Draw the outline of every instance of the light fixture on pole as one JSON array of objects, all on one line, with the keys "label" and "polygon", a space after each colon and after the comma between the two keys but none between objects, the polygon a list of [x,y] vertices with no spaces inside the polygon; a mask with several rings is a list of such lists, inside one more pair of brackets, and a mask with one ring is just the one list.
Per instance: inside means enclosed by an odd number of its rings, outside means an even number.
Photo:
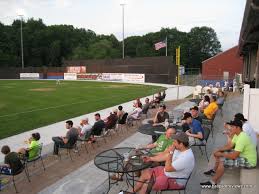
[{"label": "light fixture on pole", "polygon": [[124,49],[125,48],[124,41],[124,6],[126,5],[125,2],[126,1],[121,1],[120,5],[122,6],[122,56],[123,60],[125,56]]},{"label": "light fixture on pole", "polygon": [[24,67],[24,61],[23,46],[23,34],[22,25],[23,19],[23,15],[17,15],[20,16],[21,28],[20,28],[21,42],[21,56],[22,70]]}]

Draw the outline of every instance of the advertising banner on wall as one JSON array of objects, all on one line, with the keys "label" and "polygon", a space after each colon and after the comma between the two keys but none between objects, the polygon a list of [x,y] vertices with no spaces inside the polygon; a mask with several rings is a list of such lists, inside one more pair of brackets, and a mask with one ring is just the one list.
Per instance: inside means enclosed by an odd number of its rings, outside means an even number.
[{"label": "advertising banner on wall", "polygon": [[79,73],[77,74],[82,73],[86,73],[86,67],[84,66],[68,66],[67,69],[67,73]]},{"label": "advertising banner on wall", "polygon": [[107,81],[123,81],[123,74],[121,73],[102,73],[102,80]]},{"label": "advertising banner on wall", "polygon": [[64,80],[77,80],[77,74],[75,73],[64,73]]},{"label": "advertising banner on wall", "polygon": [[84,74],[77,74],[77,79],[80,80],[101,80],[102,78],[102,74],[98,73],[87,73],[89,74],[86,73]]},{"label": "advertising banner on wall", "polygon": [[129,82],[144,83],[145,81],[145,74],[124,74],[123,81],[125,82]]},{"label": "advertising banner on wall", "polygon": [[20,73],[20,79],[40,79],[40,74],[38,73]]}]

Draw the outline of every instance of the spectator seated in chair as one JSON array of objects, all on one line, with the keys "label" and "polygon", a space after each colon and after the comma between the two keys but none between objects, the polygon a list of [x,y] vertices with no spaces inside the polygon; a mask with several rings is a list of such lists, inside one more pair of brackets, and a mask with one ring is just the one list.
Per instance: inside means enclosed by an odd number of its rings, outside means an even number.
[{"label": "spectator seated in chair", "polygon": [[157,125],[158,125],[165,122],[167,118],[168,121],[169,119],[169,115],[166,111],[166,106],[164,105],[160,105],[158,110],[153,120],[153,123],[151,120],[151,122],[154,126]]},{"label": "spectator seated in chair", "polygon": [[96,113],[95,116],[95,121],[96,121],[93,126],[92,128],[91,137],[89,141],[89,143],[94,143],[95,141],[95,137],[93,136],[100,136],[102,132],[102,131],[105,127],[105,123],[101,118],[100,114],[98,113]]},{"label": "spectator seated in chair", "polygon": [[105,119],[104,118],[105,126],[105,130],[108,131],[106,130],[111,129],[115,127],[118,119],[117,112],[118,112],[117,109],[114,109],[113,112],[111,112],[109,116]]},{"label": "spectator seated in chair", "polygon": [[243,114],[242,113],[238,113],[234,115],[234,120],[238,120],[242,122],[242,128],[245,133],[250,137],[254,145],[257,146],[257,136],[255,131],[252,127],[250,123],[249,123],[247,119],[245,119]]},{"label": "spectator seated in chair", "polygon": [[216,103],[221,106],[223,106],[225,100],[224,93],[223,91],[219,91],[218,93],[218,97]]},{"label": "spectator seated in chair", "polygon": [[122,106],[118,106],[117,116],[119,121],[120,121],[125,113]]},{"label": "spectator seated in chair", "polygon": [[15,152],[11,152],[9,146],[5,145],[1,148],[1,152],[5,155],[4,160],[4,164],[0,165],[0,174],[9,175],[15,174],[17,172],[24,167],[19,157],[19,154]]},{"label": "spectator seated in chair", "polygon": [[166,92],[165,89],[161,95],[161,100],[164,100],[166,96]]},{"label": "spectator seated in chair", "polygon": [[195,163],[195,159],[192,151],[189,147],[188,137],[185,133],[181,132],[173,136],[174,141],[172,145],[167,151],[162,153],[163,157],[162,158],[158,155],[151,157],[142,157],[145,162],[157,161],[161,161],[163,158],[165,162],[165,166],[160,166],[153,168],[143,170],[139,179],[136,184],[135,189],[134,187],[134,192],[138,192],[141,194],[145,194],[147,189],[148,181],[151,179],[152,175],[155,176],[155,181],[153,185],[153,190],[158,191],[169,189],[179,189],[185,187],[186,181],[185,179],[176,179],[179,178],[188,178],[193,170]]},{"label": "spectator seated in chair", "polygon": [[208,95],[204,95],[202,100],[200,102],[198,107],[201,112],[210,104],[210,99]]},{"label": "spectator seated in chair", "polygon": [[154,100],[153,101],[154,104],[157,105],[155,104],[160,104],[160,101],[161,103],[163,96],[162,98],[161,92],[158,92],[157,95],[156,95]]},{"label": "spectator seated in chair", "polygon": [[142,110],[142,103],[138,97],[133,104],[133,107],[137,108],[135,107],[137,107],[136,104],[138,105],[138,108],[139,106]]},{"label": "spectator seated in chair", "polygon": [[165,134],[160,135],[156,142],[149,144],[143,147],[143,148],[150,149],[152,150],[150,151],[152,154],[156,154],[162,152],[164,152],[168,147],[172,145],[173,141],[172,137],[175,133],[176,135],[176,130],[173,128],[169,128],[167,129]]},{"label": "spectator seated in chair", "polygon": [[[173,141],[172,137],[175,133],[176,135],[176,130],[173,128],[168,128],[165,134],[161,135],[156,142],[146,145],[147,146],[142,146],[136,149],[151,149],[150,153],[154,154],[152,155],[160,154],[166,151],[171,145],[172,147]],[[113,174],[111,177],[112,180],[122,181],[123,180],[122,178],[123,174],[121,173],[116,173],[118,174]]]},{"label": "spectator seated in chair", "polygon": [[33,133],[30,138],[26,141],[24,142],[27,143],[29,145],[28,148],[20,148],[18,151],[18,153],[22,155],[22,158],[26,157],[26,158],[30,159],[28,160],[35,158],[38,154],[39,148],[40,142],[39,144],[40,134],[38,133]]},{"label": "spectator seated in chair", "polygon": [[216,96],[212,96],[210,104],[204,109],[203,114],[201,114],[201,118],[204,119],[210,119],[210,120],[215,116],[217,109],[218,111],[218,106],[216,102],[217,99]]},{"label": "spectator seated in chair", "polygon": [[140,116],[142,112],[142,109],[140,108],[138,103],[136,103],[135,106],[136,106],[134,110],[132,111],[134,112],[129,113],[128,117],[127,118],[127,122],[129,125],[134,123],[132,123],[133,120],[137,120],[140,119]]},{"label": "spectator seated in chair", "polygon": [[66,121],[66,129],[68,129],[68,130],[65,137],[59,136],[61,137],[52,137],[52,139],[54,142],[54,148],[53,153],[54,155],[58,155],[59,150],[60,146],[62,148],[67,148],[73,146],[76,142],[78,138],[79,134],[78,135],[78,130],[77,128],[73,128],[73,122],[71,120],[67,120],[69,121]]},{"label": "spectator seated in chair", "polygon": [[238,120],[234,120],[226,124],[230,125],[230,129],[229,136],[234,138],[228,140],[226,145],[222,147],[215,150],[213,154],[215,158],[215,164],[214,169],[209,170],[203,173],[206,175],[212,176],[211,180],[210,180],[206,182],[200,183],[200,185],[209,185],[209,186],[213,185],[218,184],[221,178],[224,174],[224,168],[227,167],[238,167],[253,168],[256,166],[257,162],[257,154],[255,145],[253,144],[251,139],[242,129],[242,122]]},{"label": "spectator seated in chair", "polygon": [[147,114],[148,111],[150,106],[149,98],[146,98],[145,101],[145,103],[142,109],[142,113],[145,114]]},{"label": "spectator seated in chair", "polygon": [[89,119],[87,118],[83,119],[82,119],[79,127],[78,128],[79,135],[79,139],[84,140],[85,138],[86,137],[90,135],[91,134],[92,126],[93,125],[89,124]]},{"label": "spectator seated in chair", "polygon": [[201,125],[201,123],[197,120],[192,118],[192,117],[191,113],[187,112],[183,114],[185,115],[184,116],[182,120],[184,120],[186,124],[188,124],[190,128],[190,129],[185,132],[189,138],[189,142],[190,146],[193,145],[198,145],[203,144],[204,136],[204,130]]},{"label": "spectator seated in chair", "polygon": [[191,111],[192,118],[197,120],[201,122],[199,123],[202,123],[202,119],[199,115],[199,108],[197,106],[193,106],[195,107],[190,108],[190,113]]}]

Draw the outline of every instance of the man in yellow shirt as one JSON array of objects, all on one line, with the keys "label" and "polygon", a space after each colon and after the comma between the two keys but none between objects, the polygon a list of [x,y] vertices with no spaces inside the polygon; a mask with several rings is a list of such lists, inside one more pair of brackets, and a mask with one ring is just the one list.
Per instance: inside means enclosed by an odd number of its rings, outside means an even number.
[{"label": "man in yellow shirt", "polygon": [[208,119],[212,119],[214,115],[215,115],[217,110],[218,110],[218,106],[216,102],[217,99],[216,96],[212,96],[210,104],[204,109],[203,114],[204,114],[203,116]]}]

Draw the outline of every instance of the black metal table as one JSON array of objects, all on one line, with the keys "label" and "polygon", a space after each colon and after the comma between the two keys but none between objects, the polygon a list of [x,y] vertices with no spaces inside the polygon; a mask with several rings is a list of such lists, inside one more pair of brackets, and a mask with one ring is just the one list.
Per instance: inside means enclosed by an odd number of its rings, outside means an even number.
[{"label": "black metal table", "polygon": [[166,129],[163,125],[157,125],[153,126],[153,124],[145,124],[141,126],[140,126],[138,130],[138,132],[143,133],[141,134],[152,135],[156,135],[165,133]]},{"label": "black metal table", "polygon": [[[157,125],[153,126],[152,124],[147,124],[140,126],[138,130],[138,132],[143,133],[141,134],[152,135],[152,136],[157,135],[164,134],[166,132],[166,128],[162,125]],[[175,128],[177,132],[182,131],[182,126],[177,123],[175,124],[171,123],[170,122],[169,127]]]},{"label": "black metal table", "polygon": [[[116,148],[107,150],[97,154],[94,160],[94,165],[95,163],[96,167],[104,171],[108,172],[109,187],[107,193],[108,193],[111,187],[111,185],[115,184],[119,181],[112,182],[110,174],[113,173],[121,173],[126,175],[126,182],[128,186],[130,185],[133,189],[134,187],[135,176],[135,172],[138,172],[151,166],[151,163],[144,163],[142,157],[144,155],[148,155],[149,153],[144,151],[144,150],[139,151],[134,148],[126,147],[122,147],[120,148]],[[128,160],[125,160],[125,153],[129,155]],[[132,183],[129,181],[132,180]]]},{"label": "black metal table", "polygon": [[202,99],[191,99],[188,101],[193,102],[197,105],[199,104]]}]

